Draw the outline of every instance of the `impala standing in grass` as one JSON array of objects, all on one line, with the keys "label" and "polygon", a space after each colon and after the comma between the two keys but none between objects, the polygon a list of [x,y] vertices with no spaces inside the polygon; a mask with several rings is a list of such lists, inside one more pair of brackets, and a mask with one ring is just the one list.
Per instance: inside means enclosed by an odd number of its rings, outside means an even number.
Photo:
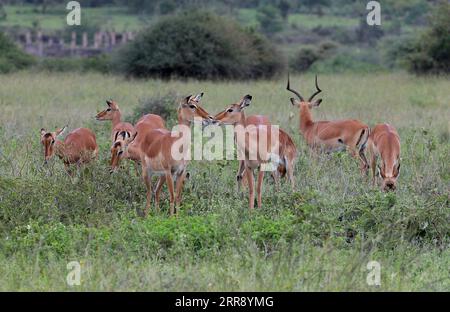
[{"label": "impala standing in grass", "polygon": [[[283,129],[278,129],[280,148],[279,155],[281,160],[276,171],[271,173],[278,187],[279,177],[283,178],[287,173],[293,190],[295,186],[294,172],[295,166],[295,161],[297,157],[297,149],[291,137]],[[222,123],[240,124],[245,127],[251,125],[255,126],[260,125],[270,126],[271,124],[268,117],[264,115],[254,115],[246,116],[244,109],[241,105],[242,101],[238,103],[232,104],[223,111],[217,114],[214,118],[219,121],[222,120]],[[245,170],[244,160],[240,160],[237,178],[238,190],[239,191],[242,183],[244,184],[248,183]],[[228,120],[228,122],[224,122],[224,120]]]},{"label": "impala standing in grass", "polygon": [[262,200],[261,196],[264,173],[262,166],[271,163],[272,167],[272,174],[282,164],[288,168],[289,177],[292,173],[294,156],[288,161],[283,160],[280,154],[281,137],[279,131],[275,127],[271,126],[267,119],[257,116],[254,118],[262,121],[258,124],[248,123],[248,118],[246,118],[244,110],[250,105],[252,99],[252,95],[246,95],[241,99],[239,103],[233,104],[215,116],[216,120],[223,124],[230,124],[234,126],[236,141],[239,150],[244,159],[240,161],[240,166],[237,177],[239,182],[245,172],[245,174],[249,189],[249,207],[252,211],[254,207],[255,194],[254,193],[254,178],[253,173],[256,168],[258,171],[256,192],[257,194],[257,204],[260,208],[262,204]]},{"label": "impala standing in grass", "polygon": [[69,133],[63,141],[58,139],[64,134],[66,127],[65,127],[52,132],[48,132],[44,129],[40,129],[41,143],[44,147],[44,160],[46,164],[55,154],[64,162],[67,172],[71,173],[68,167],[72,164],[80,165],[89,162],[98,156],[98,148],[95,135],[92,131],[86,128],[78,128]]},{"label": "impala standing in grass", "polygon": [[374,186],[376,183],[376,169],[378,159],[381,162],[378,166],[379,172],[383,180],[382,185],[382,189],[386,191],[396,190],[397,180],[400,173],[400,138],[395,128],[388,124],[377,124],[371,131],[368,141],[368,150],[370,161],[370,166],[372,170],[372,182]]},{"label": "impala standing in grass", "polygon": [[122,115],[119,107],[115,101],[111,100],[107,100],[106,103],[108,107],[104,110],[98,113],[95,118],[100,121],[111,120],[112,122],[112,126],[111,139],[113,143],[116,140],[119,133],[124,132],[129,136],[130,136],[134,133],[134,129],[133,125],[127,122],[122,122],[121,119]]},{"label": "impala standing in grass", "polygon": [[[155,208],[159,211],[159,197],[162,186],[165,181],[168,186],[170,198],[170,213],[172,216],[175,212],[175,205],[179,205],[181,201],[181,194],[186,173],[186,168],[189,157],[186,153],[190,150],[185,148],[190,141],[180,145],[181,158],[174,157],[173,151],[181,141],[189,139],[190,135],[185,138],[186,132],[174,133],[163,127],[159,128],[148,128],[141,133],[136,125],[137,135],[131,138],[126,138],[122,135],[119,136],[120,144],[118,141],[116,153],[112,154],[118,156],[118,158],[127,157],[130,151],[139,154],[141,160],[143,177],[147,191],[146,208],[144,214],[147,215],[150,209],[152,193],[152,184],[151,179],[153,175],[158,175],[159,177],[155,191]],[[178,119],[179,125],[183,126],[190,132],[187,127],[195,121],[195,117],[201,119],[204,125],[215,123],[213,119],[200,105],[200,101],[204,93],[194,96],[189,96],[182,100],[178,109]]]},{"label": "impala standing in grass", "polygon": [[369,135],[369,127],[365,124],[358,120],[352,119],[329,121],[314,121],[310,110],[314,107],[318,107],[322,101],[322,99],[313,100],[315,96],[319,94],[322,90],[319,88],[316,75],[315,81],[316,91],[306,101],[301,94],[290,87],[290,80],[288,75],[287,90],[295,94],[299,99],[290,98],[292,105],[299,107],[299,125],[300,131],[309,147],[314,150],[321,150],[328,153],[345,149],[349,151],[354,158],[359,156],[361,167],[360,165],[361,172],[365,172],[368,167],[368,163],[364,153]]}]

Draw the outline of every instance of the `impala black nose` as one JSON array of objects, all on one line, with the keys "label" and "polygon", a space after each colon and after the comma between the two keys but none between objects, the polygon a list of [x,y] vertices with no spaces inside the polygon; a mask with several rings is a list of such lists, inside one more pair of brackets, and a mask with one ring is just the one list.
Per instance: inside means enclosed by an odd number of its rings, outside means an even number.
[{"label": "impala black nose", "polygon": [[388,191],[394,191],[396,188],[394,183],[392,182],[387,182],[385,186],[385,190]]}]

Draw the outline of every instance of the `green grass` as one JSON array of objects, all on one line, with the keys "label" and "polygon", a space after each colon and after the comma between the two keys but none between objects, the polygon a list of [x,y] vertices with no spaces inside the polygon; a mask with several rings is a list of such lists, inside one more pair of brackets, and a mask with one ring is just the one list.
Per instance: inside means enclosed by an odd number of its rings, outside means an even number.
[{"label": "green grass", "polygon": [[354,18],[335,16],[329,15],[319,16],[312,14],[291,14],[288,18],[289,24],[294,25],[301,27],[308,28],[314,28],[319,26],[326,27],[338,26],[343,27],[348,27],[357,26],[359,22],[358,18]]},{"label": "green grass", "polygon": [[[313,14],[302,14],[298,13],[296,14],[290,14],[288,18],[288,24],[310,29],[320,26],[325,27],[337,26],[344,27],[358,26],[359,20],[355,18],[344,17],[328,15],[325,15],[321,17]],[[240,9],[238,15],[238,19],[243,23],[248,26],[258,27],[258,23],[257,19],[258,11],[254,9]]]},{"label": "green grass", "polygon": [[[298,112],[291,106],[284,79],[254,82],[219,82],[132,80],[95,74],[53,74],[22,72],[0,77],[0,210],[0,290],[176,290],[180,291],[261,290],[324,290],[373,291],[450,290],[450,280],[447,273],[450,262],[448,221],[450,217],[449,199],[450,169],[448,159],[450,152],[449,116],[450,91],[448,78],[419,78],[403,74],[364,74],[319,75],[324,101],[313,113],[316,119],[358,118],[372,125],[378,122],[390,122],[398,128],[402,143],[402,169],[396,194],[385,194],[371,187],[368,179],[359,175],[357,163],[345,153],[312,157],[298,132]],[[299,149],[296,173],[297,187],[293,192],[286,182],[277,193],[269,177],[265,179],[262,209],[249,214],[246,197],[235,193],[236,161],[193,161],[188,167],[191,177],[185,187],[180,215],[176,218],[168,218],[167,190],[163,192],[162,213],[143,219],[136,213],[144,208],[145,193],[143,184],[128,165],[111,177],[108,171],[110,125],[94,121],[95,113],[104,108],[106,99],[115,98],[125,115],[132,115],[140,100],[161,96],[173,92],[180,96],[204,91],[203,106],[212,114],[250,92],[254,99],[247,114],[264,113],[291,134]],[[55,159],[48,169],[42,168],[42,154],[38,134],[41,127],[52,128],[68,124],[70,129],[85,125],[95,131],[100,148],[99,160],[78,173],[75,179],[68,178],[60,161]],[[71,289],[65,282],[68,262],[74,260],[82,262],[82,285]],[[371,259],[381,263],[381,287],[366,285],[367,264]],[[292,76],[292,83],[306,96],[313,91],[313,75]],[[352,240],[346,237],[351,233],[357,233]]]},{"label": "green grass", "polygon": [[[0,22],[0,26],[10,27],[35,28],[36,23],[42,30],[61,30],[67,27],[66,18],[69,11],[62,5],[50,8],[48,13],[44,14],[33,6],[6,5],[5,8],[7,15],[7,19]],[[130,14],[126,8],[115,7],[111,8],[106,7],[98,8],[87,8],[81,7],[81,24],[85,23],[85,21],[99,23],[102,30],[129,31],[136,31],[149,24],[153,20],[149,17],[141,18],[136,14]]]}]

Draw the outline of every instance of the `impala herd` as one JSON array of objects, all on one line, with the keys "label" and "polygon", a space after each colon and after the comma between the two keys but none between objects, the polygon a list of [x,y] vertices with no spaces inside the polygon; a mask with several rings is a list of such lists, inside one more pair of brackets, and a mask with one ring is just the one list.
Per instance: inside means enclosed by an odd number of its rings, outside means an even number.
[{"label": "impala herd", "polygon": [[[251,105],[252,95],[246,95],[238,102],[227,106],[224,110],[213,116],[200,106],[203,93],[184,98],[178,106],[178,125],[186,127],[200,121],[202,126],[215,125],[233,125],[237,150],[241,155],[237,177],[238,190],[245,183],[249,190],[249,208],[254,209],[255,193],[254,171],[257,171],[256,193],[258,208],[262,205],[262,185],[265,171],[269,168],[278,190],[280,178],[287,176],[293,189],[295,188],[294,171],[298,152],[294,142],[287,132],[271,124],[267,115],[254,115],[246,116],[245,109]],[[159,200],[162,187],[167,184],[170,202],[170,215],[176,214],[175,208],[181,203],[181,196],[184,182],[188,174],[186,170],[190,158],[185,156],[191,151],[182,144],[178,146],[180,140],[191,140],[180,133],[174,133],[166,128],[164,119],[154,114],[147,114],[141,117],[135,125],[122,121],[120,109],[116,102],[108,99],[106,109],[96,115],[96,120],[108,120],[112,121],[110,172],[117,170],[122,159],[130,159],[136,166],[141,165],[143,178],[147,191],[144,215],[148,215],[153,195],[155,199],[155,209],[159,212]],[[326,121],[313,121],[311,109],[320,105],[323,99],[313,99],[321,92],[316,75],[315,82],[316,91],[306,100],[298,91],[291,88],[289,75],[286,89],[297,96],[290,99],[292,105],[299,107],[299,130],[311,150],[316,154],[321,152],[330,153],[335,151],[346,150],[354,157],[359,159],[361,172],[367,174],[371,168],[373,185],[376,185],[376,171],[377,165],[382,179],[382,189],[386,191],[395,190],[400,170],[400,140],[396,129],[388,124],[379,124],[371,129],[361,121],[353,119]],[[70,164],[81,165],[97,158],[98,148],[95,135],[90,129],[78,128],[69,133],[62,142],[60,139],[67,127],[51,132],[41,129],[41,142],[44,147],[44,164],[55,154],[62,159],[70,175]],[[158,176],[156,186],[152,189],[152,179],[154,175]],[[182,157],[174,157],[173,149],[178,149]],[[369,155],[370,163],[365,156],[366,148]]]}]

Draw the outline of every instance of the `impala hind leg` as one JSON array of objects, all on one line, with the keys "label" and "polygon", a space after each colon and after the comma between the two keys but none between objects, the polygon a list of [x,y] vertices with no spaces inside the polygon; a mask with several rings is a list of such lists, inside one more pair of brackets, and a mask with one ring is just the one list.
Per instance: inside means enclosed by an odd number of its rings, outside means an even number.
[{"label": "impala hind leg", "polygon": [[372,186],[375,187],[376,183],[376,163],[377,161],[376,156],[373,152],[371,155],[371,161],[372,177]]},{"label": "impala hind leg", "polygon": [[157,212],[160,212],[159,204],[160,202],[160,194],[163,186],[166,180],[165,176],[160,176],[158,179],[157,184],[155,188],[155,208]]},{"label": "impala hind leg", "polygon": [[246,168],[246,171],[245,169],[248,184],[249,192],[249,209],[252,210],[254,209],[254,199],[255,201],[254,194],[254,181],[253,172],[250,168]]},{"label": "impala hind leg", "polygon": [[182,191],[187,174],[186,171],[184,171],[177,177],[176,184],[176,204],[177,208],[181,203],[182,197]]},{"label": "impala hind leg", "polygon": [[171,170],[170,170],[166,172],[165,176],[169,192],[170,198],[170,216],[173,216],[175,211],[174,205],[175,203],[174,186],[174,182],[172,177]]},{"label": "impala hind leg", "polygon": [[262,185],[264,176],[264,172],[265,171],[261,170],[261,166],[258,171],[257,186],[257,202],[258,208],[261,208],[262,204]]},{"label": "impala hind leg", "polygon": [[292,190],[296,189],[295,188],[295,179],[294,175],[295,165],[295,161],[293,160],[288,160],[286,157],[287,168],[287,172],[289,180],[290,181]]},{"label": "impala hind leg", "polygon": [[239,167],[238,172],[236,177],[237,185],[237,192],[240,193],[242,184],[245,177],[246,180],[247,174],[246,176],[245,162],[242,160],[240,160],[239,163]]},{"label": "impala hind leg", "polygon": [[143,178],[146,188],[147,192],[146,193],[146,206],[144,212],[144,216],[145,218],[148,214],[150,209],[151,203],[152,193],[151,176],[148,169],[143,166],[142,168]]},{"label": "impala hind leg", "polygon": [[360,149],[359,152],[360,161],[361,165],[360,166],[361,174],[366,175],[368,174],[369,170],[369,163],[365,155],[364,150],[365,149]]}]

